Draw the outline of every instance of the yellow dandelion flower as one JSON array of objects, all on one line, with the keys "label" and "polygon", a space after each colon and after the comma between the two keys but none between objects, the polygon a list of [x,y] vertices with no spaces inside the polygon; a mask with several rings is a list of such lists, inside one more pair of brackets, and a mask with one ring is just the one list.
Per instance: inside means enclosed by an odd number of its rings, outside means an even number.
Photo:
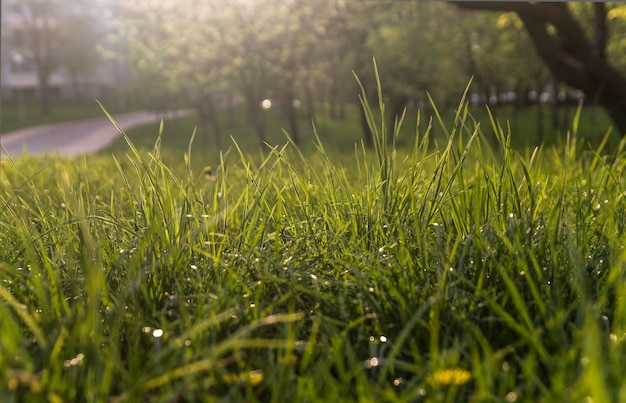
[{"label": "yellow dandelion flower", "polygon": [[203,169],[203,174],[208,177],[209,177],[213,176],[213,171],[211,166],[205,166]]},{"label": "yellow dandelion flower", "polygon": [[471,376],[470,372],[461,368],[450,368],[436,371],[430,378],[431,382],[437,385],[462,385],[466,383],[470,380]]},{"label": "yellow dandelion flower", "polygon": [[264,375],[262,370],[254,370],[246,374],[232,374],[224,376],[224,381],[231,384],[244,383],[248,384],[252,386],[256,386],[260,384],[264,379]]},{"label": "yellow dandelion flower", "polygon": [[262,370],[255,370],[253,371],[252,371],[248,374],[247,381],[250,385],[255,386],[259,385],[262,381],[263,381],[264,377]]}]

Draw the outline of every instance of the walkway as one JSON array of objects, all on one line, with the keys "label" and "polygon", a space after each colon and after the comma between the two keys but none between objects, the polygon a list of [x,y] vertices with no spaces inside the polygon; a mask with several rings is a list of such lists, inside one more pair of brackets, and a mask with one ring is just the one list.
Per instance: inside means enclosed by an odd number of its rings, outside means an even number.
[{"label": "walkway", "polygon": [[[25,153],[29,155],[56,154],[64,156],[73,156],[91,153],[101,150],[117,139],[120,135],[119,131],[105,115],[105,117],[45,125],[23,129],[2,135],[0,142],[8,154],[17,158]],[[114,114],[113,117],[124,131],[136,126],[160,121],[162,117],[151,111],[138,111],[119,115]],[[166,118],[190,115],[192,111],[186,110],[167,113]],[[5,152],[0,149],[2,158],[6,158]]]}]

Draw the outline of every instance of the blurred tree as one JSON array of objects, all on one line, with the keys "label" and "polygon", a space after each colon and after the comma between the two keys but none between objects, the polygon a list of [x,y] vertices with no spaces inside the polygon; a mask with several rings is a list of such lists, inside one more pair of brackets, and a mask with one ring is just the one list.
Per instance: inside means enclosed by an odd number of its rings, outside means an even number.
[{"label": "blurred tree", "polygon": [[217,148],[221,147],[222,128],[218,119],[217,110],[229,95],[228,71],[232,68],[232,59],[229,54],[227,36],[236,33],[229,25],[230,19],[229,9],[225,7],[218,1],[204,1],[201,7],[185,6],[174,0],[144,0],[140,2],[131,2],[123,3],[124,33],[128,43],[128,54],[137,70],[137,74],[148,84],[147,91],[163,94],[181,94],[197,112],[199,117],[199,131],[204,132],[212,131]]},{"label": "blurred tree", "polygon": [[24,29],[29,40],[29,47],[34,57],[37,70],[37,75],[41,104],[41,110],[43,114],[48,114],[51,112],[50,89],[49,82],[52,74],[59,64],[60,35],[57,29],[60,17],[58,13],[59,8],[55,1],[44,2],[35,0],[24,0]]},{"label": "blurred tree", "polygon": [[[496,116],[498,112],[498,104],[515,102],[516,110],[536,102],[537,118],[537,137],[539,142],[543,141],[544,114],[543,107],[539,101],[539,96],[546,87],[552,75],[535,50],[521,22],[515,13],[504,13],[497,15],[487,13],[465,12],[463,22],[465,34],[467,61],[467,72],[473,76],[479,88],[483,102],[490,105],[491,111]],[[528,99],[531,93],[535,96],[533,100]],[[515,100],[509,97],[511,93],[515,95]],[[514,118],[513,125],[517,123]]]},{"label": "blurred tree", "polygon": [[63,66],[69,75],[72,82],[74,97],[81,97],[81,90],[80,86],[81,78],[94,71],[101,61],[101,56],[97,49],[97,45],[99,42],[99,36],[104,34],[103,30],[97,30],[96,15],[93,13],[82,12],[68,14],[64,19],[63,24],[59,29],[59,40],[64,44],[59,50],[59,64]]},{"label": "blurred tree", "polygon": [[197,111],[202,122],[210,123],[219,147],[221,131],[216,112],[238,94],[243,98],[250,121],[256,130],[260,146],[266,142],[265,123],[261,103],[265,98],[275,97],[287,120],[289,133],[295,142],[299,143],[298,108],[301,99],[308,99],[309,111],[312,111],[313,95],[309,83],[317,62],[316,44],[319,27],[324,25],[321,2],[309,5],[278,0],[254,0],[225,2],[209,0],[190,6],[171,0],[145,0],[125,5],[127,26],[126,31],[134,63],[141,75],[162,77],[160,81],[173,91],[180,91]]},{"label": "blurred tree", "polygon": [[[392,129],[395,120],[411,102],[421,108],[430,108],[427,92],[440,104],[449,104],[452,97],[457,103],[460,89],[467,85],[469,77],[463,70],[462,50],[463,46],[461,31],[459,27],[460,13],[444,3],[428,2],[395,3],[389,11],[387,23],[374,32],[370,33],[368,41],[368,52],[376,57],[383,84],[383,88],[390,121],[388,125]],[[456,22],[441,26],[440,19]],[[392,137],[393,131],[389,130],[388,134]]]},{"label": "blurred tree", "polygon": [[267,140],[266,125],[261,104],[268,96],[268,86],[267,55],[266,51],[271,38],[267,28],[272,26],[274,17],[270,8],[265,7],[257,1],[241,2],[237,7],[232,8],[232,18],[231,23],[237,35],[227,35],[225,41],[232,57],[233,69],[228,72],[228,78],[232,85],[232,89],[240,94],[244,101],[248,119],[255,129],[261,148]]},{"label": "blurred tree", "polygon": [[43,114],[49,114],[52,107],[50,81],[54,72],[61,67],[66,67],[70,73],[83,72],[94,63],[96,56],[95,50],[96,44],[94,24],[84,23],[90,5],[82,0],[75,0],[70,4],[62,0],[21,0],[19,9],[22,22],[22,32],[25,39],[24,43],[27,53],[33,57],[36,68],[41,110]]},{"label": "blurred tree", "polygon": [[626,3],[612,3],[607,6],[607,23],[610,27],[610,39],[608,42],[606,52],[610,62],[622,71],[626,71]]},{"label": "blurred tree", "polygon": [[585,22],[579,18],[568,3],[491,2],[472,2],[458,1],[453,3],[460,7],[468,9],[516,12],[526,29],[537,51],[556,78],[584,92],[588,99],[596,101],[604,107],[621,134],[626,136],[626,78],[622,72],[615,68],[607,52],[609,41],[609,7],[603,2],[596,2],[591,4],[593,16],[589,27],[585,28]]},{"label": "blurred tree", "polygon": [[371,103],[375,105],[376,93],[376,83],[372,61],[373,55],[368,45],[369,36],[389,23],[391,3],[383,2],[343,2],[338,0],[338,6],[333,21],[339,28],[334,28],[334,33],[339,34],[333,37],[338,43],[332,48],[332,52],[340,52],[342,62],[332,65],[337,69],[328,73],[332,77],[333,91],[345,91],[348,99],[352,99],[356,105],[362,130],[362,138],[366,147],[373,147],[373,135],[368,125],[364,111],[360,104],[361,92],[354,78],[349,73],[351,69],[362,84]]}]

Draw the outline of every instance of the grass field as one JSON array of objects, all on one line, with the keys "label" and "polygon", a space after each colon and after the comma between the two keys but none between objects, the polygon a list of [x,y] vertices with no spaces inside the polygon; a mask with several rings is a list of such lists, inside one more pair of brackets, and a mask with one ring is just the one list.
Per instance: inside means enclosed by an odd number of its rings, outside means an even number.
[{"label": "grass field", "polygon": [[[625,155],[621,146],[591,148],[576,134],[579,120],[573,119],[574,134],[560,144],[518,153],[510,146],[513,138],[485,119],[478,129],[463,107],[447,132],[435,121],[437,145],[425,123],[416,143],[397,148],[380,140],[386,135],[368,108],[377,139],[375,150],[360,150],[341,156],[324,148],[332,133],[320,124],[322,142],[302,155],[293,145],[280,146],[263,155],[233,148],[221,165],[199,136],[186,153],[168,133],[185,133],[194,122],[186,119],[170,132],[166,126],[160,144],[148,154],[129,144],[101,155],[69,160],[28,158],[4,163],[0,175],[0,317],[0,401],[169,401],[356,401],[427,402],[626,401],[626,350]],[[172,168],[160,156],[180,157],[180,167]],[[153,143],[133,135],[141,149]]]},{"label": "grass field", "polygon": [[[203,131],[198,128],[198,120],[196,116],[165,122],[161,139],[162,157],[168,166],[179,165],[188,149],[190,134],[197,130],[193,148],[197,156],[194,163],[215,165],[219,163],[220,153],[233,148],[232,137],[244,152],[259,155],[265,154],[268,148],[259,153],[258,141],[253,126],[247,122],[245,112],[241,109],[236,109],[232,117],[227,111],[222,111],[219,117],[223,130],[222,150],[217,149],[211,132]],[[500,123],[502,131],[511,135],[510,145],[522,154],[541,144],[545,146],[563,146],[577,109],[573,107],[561,108],[559,114],[561,120],[568,122],[563,130],[553,128],[548,115],[549,111],[544,107],[544,141],[537,138],[536,106],[516,112],[512,107],[500,107],[490,113],[485,107],[473,107],[467,119],[468,123],[482,122],[483,140],[493,147],[499,147],[497,132],[489,123],[492,116]],[[355,105],[347,105],[346,119],[330,119],[322,106],[315,117],[315,130],[334,158],[354,154],[354,147],[361,142],[362,134]],[[594,149],[598,147],[608,132],[607,148],[614,149],[618,146],[621,138],[613,129],[609,118],[601,108],[589,106],[582,109],[577,131],[577,139],[583,146]],[[419,128],[416,111],[408,111],[397,137],[397,144],[399,149],[411,149],[417,133],[422,133],[427,129],[430,119],[437,120],[433,111],[421,112]],[[273,147],[281,145],[287,140],[284,132],[288,129],[279,110],[274,109],[265,112],[269,145]],[[127,135],[139,150],[151,150],[159,136],[159,123],[130,129]],[[315,144],[316,140],[312,122],[303,118],[298,121],[302,140],[299,147],[305,155],[316,150]],[[437,124],[433,124],[429,133],[434,147],[435,141],[443,146],[447,141],[446,131]],[[106,154],[123,155],[129,150],[126,141],[121,138],[102,152]],[[454,127],[454,111],[442,111],[442,119],[448,131]]]}]

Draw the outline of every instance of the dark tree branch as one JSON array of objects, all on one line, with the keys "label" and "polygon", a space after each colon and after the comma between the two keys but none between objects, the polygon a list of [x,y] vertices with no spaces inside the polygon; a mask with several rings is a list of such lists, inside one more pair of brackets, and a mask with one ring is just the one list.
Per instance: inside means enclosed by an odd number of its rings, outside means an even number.
[{"label": "dark tree branch", "polygon": [[579,88],[587,87],[586,76],[583,63],[570,55],[568,51],[562,47],[558,40],[548,32],[546,25],[524,15],[519,15],[539,55],[544,61],[551,71],[558,72],[561,79],[570,85]]},{"label": "dark tree branch", "polygon": [[[556,78],[584,92],[589,99],[595,100],[604,106],[622,135],[626,135],[626,77],[609,64],[606,58],[606,48],[608,40],[607,11],[604,3],[594,3],[593,38],[588,38],[582,25],[576,19],[565,2],[551,3],[453,1],[460,8],[476,10],[486,10],[516,13],[522,21],[539,54]],[[554,33],[550,33],[550,27],[554,28]]]},{"label": "dark tree branch", "polygon": [[515,12],[519,14],[524,14],[543,21],[549,21],[561,18],[563,11],[567,11],[567,7],[566,3],[540,3],[518,2],[494,1],[450,1],[460,8],[472,10],[498,11],[507,12]]},{"label": "dark tree branch", "polygon": [[594,36],[595,56],[605,60],[606,58],[606,48],[608,40],[607,12],[605,3],[599,2],[593,2],[594,14]]}]

